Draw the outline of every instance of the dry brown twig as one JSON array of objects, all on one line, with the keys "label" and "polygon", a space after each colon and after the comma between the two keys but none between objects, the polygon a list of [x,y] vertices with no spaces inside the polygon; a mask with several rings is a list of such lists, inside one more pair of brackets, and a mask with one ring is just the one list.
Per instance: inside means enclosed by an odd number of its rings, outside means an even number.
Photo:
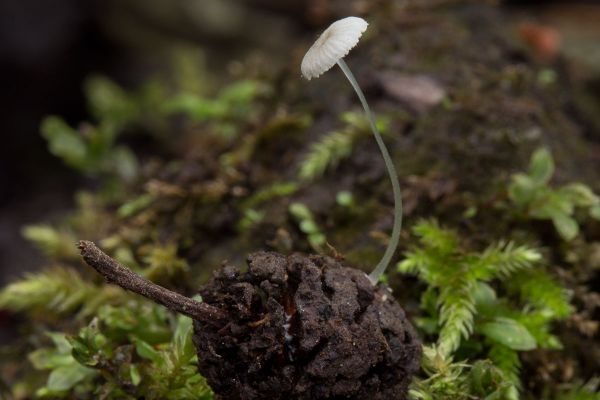
[{"label": "dry brown twig", "polygon": [[222,326],[227,318],[227,313],[220,309],[205,303],[202,303],[167,289],[144,278],[133,272],[103,252],[92,242],[83,240],[79,242],[78,247],[85,262],[92,267],[106,279],[110,283],[116,284],[122,288],[143,296],[153,301],[166,307],[170,310],[186,315],[196,320],[218,326]]}]

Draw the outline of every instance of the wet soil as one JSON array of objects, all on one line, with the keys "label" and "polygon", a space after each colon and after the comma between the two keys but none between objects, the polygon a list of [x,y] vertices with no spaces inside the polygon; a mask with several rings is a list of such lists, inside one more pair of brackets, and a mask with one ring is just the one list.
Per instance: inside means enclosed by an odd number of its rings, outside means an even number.
[{"label": "wet soil", "polygon": [[331,257],[295,254],[287,257],[273,252],[256,252],[248,257],[248,269],[245,273],[233,266],[223,266],[200,291],[204,302],[228,311],[231,322],[220,328],[196,322],[194,340],[200,361],[199,369],[220,399],[405,399],[411,377],[419,368],[421,345],[403,310],[393,297],[389,288],[381,284],[374,287],[362,271],[344,266]]}]

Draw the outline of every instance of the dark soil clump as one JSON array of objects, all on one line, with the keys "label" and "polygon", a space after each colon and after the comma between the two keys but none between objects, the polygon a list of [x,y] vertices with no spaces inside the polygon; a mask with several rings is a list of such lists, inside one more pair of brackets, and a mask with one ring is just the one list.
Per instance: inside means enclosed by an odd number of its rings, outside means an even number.
[{"label": "dark soil clump", "polygon": [[221,328],[196,321],[194,340],[200,361],[199,370],[207,379],[218,398],[227,400],[246,399],[404,399],[412,376],[420,367],[421,346],[404,312],[387,287],[381,284],[374,287],[364,273],[356,269],[345,267],[331,257],[294,255],[288,257],[272,252],[257,252],[249,256],[247,273],[231,266],[223,266],[200,292],[204,302],[229,312],[230,322]]}]

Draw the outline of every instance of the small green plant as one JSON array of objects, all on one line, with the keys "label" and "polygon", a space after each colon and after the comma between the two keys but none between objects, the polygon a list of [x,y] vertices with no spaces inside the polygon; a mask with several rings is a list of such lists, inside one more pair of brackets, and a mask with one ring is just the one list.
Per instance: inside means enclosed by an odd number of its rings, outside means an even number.
[{"label": "small green plant", "polygon": [[183,277],[189,270],[189,266],[185,260],[177,256],[177,248],[176,244],[160,245],[159,244],[152,247],[144,258],[145,263],[149,266],[143,270],[143,276],[154,282],[167,282],[176,277]]},{"label": "small green plant", "polygon": [[351,154],[354,141],[354,137],[346,132],[339,132],[335,131],[327,134],[318,142],[313,144],[309,152],[302,162],[299,172],[299,177],[304,180],[310,181],[322,176],[328,168],[335,168],[340,161]]},{"label": "small green plant", "polygon": [[353,194],[349,191],[341,191],[336,194],[336,202],[339,206],[347,208],[351,208],[356,206],[356,205]]},{"label": "small green plant", "polygon": [[41,129],[43,135],[48,142],[50,151],[55,155],[63,159],[66,164],[85,173],[94,174],[115,174],[124,180],[131,180],[137,172],[137,161],[133,153],[127,147],[114,145],[117,135],[114,125],[109,124],[96,126],[90,125],[83,125],[78,129],[71,128],[61,117],[49,116],[43,121]]},{"label": "small green plant", "polygon": [[52,341],[53,347],[41,348],[29,354],[29,359],[35,369],[45,371],[49,371],[47,380],[45,385],[36,391],[36,396],[40,398],[60,398],[78,385],[81,391],[87,385],[87,391],[91,391],[92,380],[98,375],[98,372],[79,363],[73,356],[73,348],[67,337],[64,333],[56,332],[48,332],[47,335]]},{"label": "small green plant", "polygon": [[492,399],[502,400],[515,398],[514,387],[501,370],[488,360],[478,360],[471,364],[466,362],[455,362],[440,355],[434,347],[424,346],[422,366],[427,378],[415,378],[409,392],[409,397],[414,400],[459,400]]},{"label": "small green plant", "polygon": [[49,258],[58,259],[78,259],[78,254],[71,244],[76,240],[71,231],[56,229],[48,225],[42,224],[25,226],[22,230],[22,235],[33,244]]},{"label": "small green plant", "polygon": [[[492,245],[482,252],[465,252],[461,247],[457,234],[450,230],[442,228],[434,221],[423,221],[414,226],[414,233],[419,237],[422,247],[413,249],[397,267],[400,272],[416,275],[427,284],[421,298],[421,305],[424,315],[417,320],[417,324],[426,334],[438,338],[429,355],[440,359],[433,365],[443,365],[446,369],[454,357],[469,358],[489,358],[512,387],[509,398],[516,398],[519,385],[519,352],[540,348],[560,348],[560,341],[550,333],[550,324],[569,315],[571,311],[567,293],[538,265],[542,259],[541,255],[536,249],[526,246],[517,246],[510,242],[502,242]],[[507,297],[499,297],[496,287],[502,288]],[[454,371],[463,371],[459,366],[455,366]],[[444,369],[429,375],[437,376]],[[442,374],[444,380],[449,376]]]},{"label": "small green plant", "polygon": [[90,316],[104,303],[109,304],[124,296],[124,292],[114,287],[108,286],[97,286],[85,280],[73,268],[61,267],[47,268],[41,272],[27,275],[22,279],[5,286],[0,293],[0,309],[23,313],[44,318],[54,318],[75,313],[81,317]]},{"label": "small green plant", "polygon": [[76,129],[69,126],[62,118],[55,116],[46,117],[42,123],[41,130],[43,135],[48,142],[51,153],[63,159],[66,164],[80,171],[94,175],[115,175],[127,181],[133,179],[137,172],[137,160],[134,154],[126,147],[115,143],[125,128],[139,120],[142,115],[143,101],[140,94],[129,94],[116,84],[105,77],[93,76],[88,79],[85,84],[85,89],[89,110],[97,121],[96,125],[88,124],[82,124]]},{"label": "small green plant", "polygon": [[214,98],[208,98],[198,94],[188,93],[179,94],[167,101],[163,107],[163,112],[168,115],[183,113],[195,122],[204,122],[209,121],[213,123],[211,131],[218,135],[228,138],[236,137],[238,133],[240,122],[248,118],[252,110],[252,102],[258,97],[268,93],[267,87],[261,82],[254,80],[243,80],[234,83],[224,88]]},{"label": "small green plant", "polygon": [[251,196],[247,198],[241,203],[240,208],[243,216],[238,223],[238,230],[243,231],[248,230],[253,225],[261,222],[266,214],[257,207],[270,200],[277,197],[285,197],[291,195],[296,192],[298,188],[298,184],[293,182],[277,182],[259,190]]},{"label": "small green plant", "polygon": [[326,242],[326,237],[322,232],[316,222],[312,213],[305,204],[295,202],[295,203],[290,204],[289,209],[290,214],[295,218],[299,225],[300,230],[307,235],[308,242],[315,251],[321,252]]},{"label": "small green plant", "polygon": [[212,400],[212,393],[202,376],[197,373],[195,348],[192,343],[192,322],[190,318],[179,316],[173,319],[164,308],[145,301],[128,302],[126,307],[103,306],[98,310],[97,317],[73,336],[57,333],[49,334],[54,346],[37,350],[30,355],[30,360],[36,369],[49,371],[48,378],[45,386],[37,390],[36,396],[54,398],[68,397],[69,393],[87,394],[109,399],[193,399]]},{"label": "small green plant", "polygon": [[135,215],[147,207],[152,204],[155,199],[154,195],[148,193],[144,193],[129,201],[123,204],[119,207],[117,211],[117,215],[122,218],[126,218]]},{"label": "small green plant", "polygon": [[67,165],[86,174],[109,179],[111,185],[117,185],[121,181],[132,181],[138,173],[138,161],[136,156],[127,146],[119,144],[118,140],[130,127],[142,127],[150,123],[152,132],[160,131],[168,117],[174,114],[183,114],[190,122],[211,122],[211,132],[227,138],[236,137],[241,121],[247,119],[256,105],[254,101],[257,97],[269,93],[265,84],[255,80],[240,80],[226,87],[214,98],[209,98],[196,93],[186,92],[181,87],[173,93],[166,92],[166,83],[159,79],[146,84],[136,91],[128,92],[112,81],[102,76],[92,76],[85,82],[85,92],[90,112],[95,119],[94,123],[83,123],[75,128],[58,116],[48,116],[42,122],[41,131],[48,144],[50,152],[63,160]]},{"label": "small green plant", "polygon": [[529,218],[543,220],[550,220],[562,238],[568,241],[577,236],[579,231],[579,225],[575,215],[578,208],[587,211],[591,217],[600,220],[600,198],[594,194],[590,188],[580,183],[572,183],[555,189],[549,186],[550,181],[554,173],[554,162],[551,154],[547,149],[541,148],[534,152],[531,158],[529,169],[526,173],[520,173],[513,175],[508,191],[510,201],[517,210],[522,218]]},{"label": "small green plant", "polygon": [[[342,114],[341,119],[345,123],[345,127],[340,131],[334,131],[327,134],[317,142],[311,145],[311,148],[301,163],[299,171],[299,179],[306,181],[312,181],[317,179],[324,175],[327,170],[334,169],[341,161],[350,156],[358,140],[371,134],[367,120],[361,115],[354,112],[347,112]],[[377,128],[384,134],[388,128],[389,121],[386,119],[378,119],[376,122]]]}]

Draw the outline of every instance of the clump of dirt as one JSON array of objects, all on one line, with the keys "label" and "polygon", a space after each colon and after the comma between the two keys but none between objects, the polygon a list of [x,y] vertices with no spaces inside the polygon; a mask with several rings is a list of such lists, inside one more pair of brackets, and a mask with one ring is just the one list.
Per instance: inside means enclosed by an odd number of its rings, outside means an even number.
[{"label": "clump of dirt", "polygon": [[229,312],[230,322],[221,328],[195,321],[194,342],[198,351],[200,372],[208,381],[218,398],[227,399],[405,399],[411,376],[419,370],[421,345],[403,310],[393,297],[388,287],[382,284],[373,286],[364,272],[344,266],[332,257],[295,254],[287,257],[273,252],[258,252],[250,255],[246,273],[233,266],[223,266],[200,291],[204,302]]}]

